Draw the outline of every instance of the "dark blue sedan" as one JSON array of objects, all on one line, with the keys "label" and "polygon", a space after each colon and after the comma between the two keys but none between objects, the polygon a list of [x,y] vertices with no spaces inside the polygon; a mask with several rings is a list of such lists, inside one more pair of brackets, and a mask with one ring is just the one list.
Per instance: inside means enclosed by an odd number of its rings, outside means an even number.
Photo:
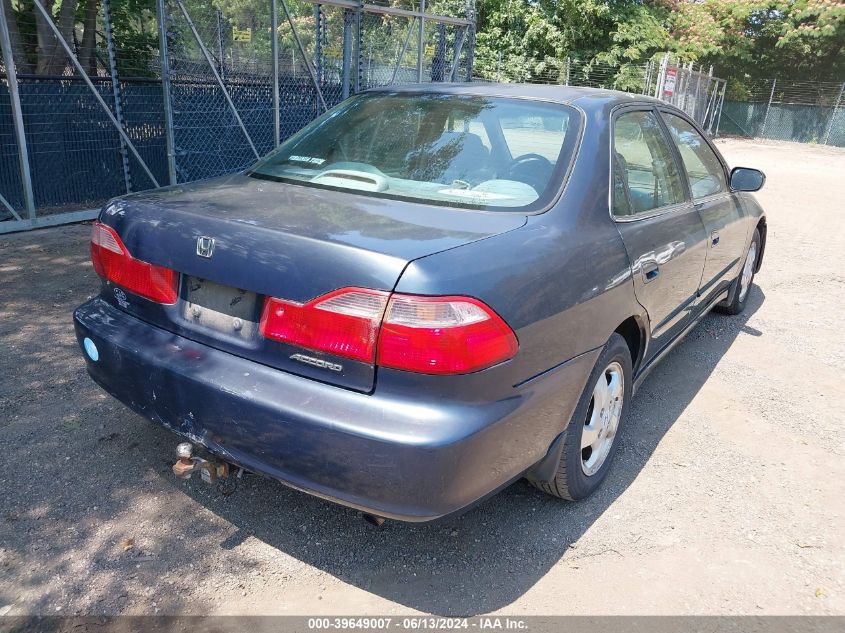
[{"label": "dark blue sedan", "polygon": [[763,173],[743,167],[730,171],[717,150],[686,114],[657,100],[611,91],[553,86],[443,84],[372,90],[348,100],[316,120],[244,173],[127,196],[106,204],[92,230],[91,254],[103,291],[74,312],[76,333],[93,380],[129,407],[185,438],[174,471],[185,478],[198,470],[208,482],[233,477],[234,468],[267,475],[298,489],[383,517],[424,522],[464,509],[523,476],[561,499],[581,499],[596,490],[611,466],[634,389],[654,364],[713,307],[733,315],[743,310],[766,245],[766,217],[750,193],[763,186]]}]

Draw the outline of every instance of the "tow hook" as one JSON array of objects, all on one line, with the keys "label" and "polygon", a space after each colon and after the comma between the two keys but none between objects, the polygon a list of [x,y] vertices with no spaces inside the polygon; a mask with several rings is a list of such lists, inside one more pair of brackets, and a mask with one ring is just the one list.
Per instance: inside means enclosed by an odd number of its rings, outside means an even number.
[{"label": "tow hook", "polygon": [[235,491],[244,472],[243,468],[239,468],[235,476],[230,477],[231,471],[229,463],[194,456],[193,452],[194,448],[190,442],[183,442],[177,446],[176,451],[178,458],[172,469],[175,476],[186,480],[190,479],[193,473],[199,472],[202,480],[209,484],[216,484],[221,493],[225,495],[231,494]]}]

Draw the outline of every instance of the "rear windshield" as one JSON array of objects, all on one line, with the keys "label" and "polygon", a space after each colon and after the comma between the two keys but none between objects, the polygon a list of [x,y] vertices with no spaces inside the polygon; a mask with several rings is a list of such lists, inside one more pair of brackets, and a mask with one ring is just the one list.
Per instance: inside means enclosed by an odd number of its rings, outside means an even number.
[{"label": "rear windshield", "polygon": [[439,94],[393,93],[369,93],[349,99],[307,126],[258,163],[249,172],[251,176],[380,197],[396,198],[472,209],[532,211],[547,205],[558,191],[575,150],[580,117],[575,110],[561,105],[527,100]]}]

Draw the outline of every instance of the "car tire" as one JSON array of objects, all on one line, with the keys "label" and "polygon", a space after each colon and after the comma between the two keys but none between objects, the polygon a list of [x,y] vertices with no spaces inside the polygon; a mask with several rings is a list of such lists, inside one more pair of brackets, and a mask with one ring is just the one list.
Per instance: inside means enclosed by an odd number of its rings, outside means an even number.
[{"label": "car tire", "polygon": [[[598,488],[608,472],[618,447],[618,437],[628,413],[632,392],[633,376],[630,350],[624,338],[615,332],[607,342],[593,369],[571,420],[566,429],[560,460],[554,479],[548,482],[532,481],[535,486],[547,493],[560,498],[573,501],[588,497]],[[601,410],[595,407],[603,399],[601,393],[606,393],[605,405]],[[604,380],[605,389],[601,389],[599,380]],[[614,380],[622,381],[620,385],[614,385]]]},{"label": "car tire", "polygon": [[736,315],[742,313],[745,309],[753,282],[760,254],[761,240],[759,230],[755,228],[753,236],[738,276],[732,283],[727,299],[715,306],[715,310],[721,313],[729,315]]}]

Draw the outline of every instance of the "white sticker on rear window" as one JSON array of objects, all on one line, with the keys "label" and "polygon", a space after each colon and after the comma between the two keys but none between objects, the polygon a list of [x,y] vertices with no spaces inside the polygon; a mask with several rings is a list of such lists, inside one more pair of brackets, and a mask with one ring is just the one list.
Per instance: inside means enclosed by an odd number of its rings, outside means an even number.
[{"label": "white sticker on rear window", "polygon": [[493,192],[472,190],[468,189],[447,188],[438,190],[440,194],[476,200],[486,202],[500,200],[504,200],[514,197],[509,195]]},{"label": "white sticker on rear window", "polygon": [[325,159],[314,157],[307,157],[305,156],[291,155],[288,160],[291,162],[297,162],[317,165],[321,165],[325,163]]}]

